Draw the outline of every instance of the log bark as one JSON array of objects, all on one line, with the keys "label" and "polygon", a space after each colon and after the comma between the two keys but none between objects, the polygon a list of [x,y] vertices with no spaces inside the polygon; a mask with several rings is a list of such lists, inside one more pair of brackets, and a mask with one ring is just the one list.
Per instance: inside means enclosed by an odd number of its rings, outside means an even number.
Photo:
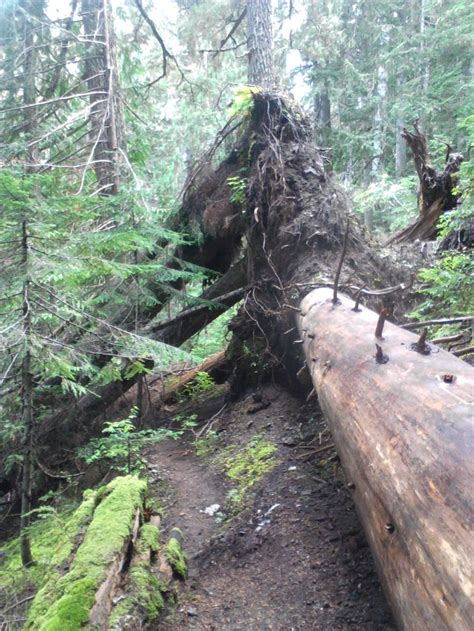
[{"label": "log bark", "polygon": [[[353,302],[341,296],[339,305],[332,304],[330,289],[317,289],[303,299],[297,321],[309,370],[348,479],[354,489],[354,500],[376,561],[377,567],[400,627],[411,631],[442,630],[461,631],[471,629],[474,616],[472,566],[474,548],[469,534],[474,517],[473,475],[474,426],[472,416],[474,373],[471,367],[449,353],[432,346],[430,355],[421,355],[411,348],[418,336],[387,322],[381,339],[374,336],[378,315],[366,308],[354,313]],[[382,349],[384,363],[377,363],[375,358],[376,342]]]},{"label": "log bark", "polygon": [[151,326],[145,330],[144,334],[151,338],[171,345],[178,346],[198,332],[216,318],[242,299],[246,290],[246,269],[247,263],[245,257],[233,266],[220,278],[204,291],[200,298],[205,302],[213,301],[213,305],[205,304],[190,309],[184,310],[174,318]]},{"label": "log bark", "polygon": [[132,529],[130,535],[126,540],[120,555],[115,558],[110,566],[104,579],[96,593],[95,598],[95,603],[90,612],[89,621],[94,628],[104,630],[108,630],[108,619],[113,606],[113,596],[116,589],[119,584],[123,579],[124,570],[128,563],[133,553],[139,530],[141,521],[141,511],[138,507],[135,512]]}]

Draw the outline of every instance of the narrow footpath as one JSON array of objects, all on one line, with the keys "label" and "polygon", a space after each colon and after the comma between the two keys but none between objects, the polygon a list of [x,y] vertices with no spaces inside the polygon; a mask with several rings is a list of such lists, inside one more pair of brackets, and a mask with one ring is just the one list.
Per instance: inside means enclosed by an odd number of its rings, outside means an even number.
[{"label": "narrow footpath", "polygon": [[249,491],[243,510],[231,518],[225,513],[232,487],[224,472],[217,467],[210,457],[197,457],[193,440],[167,441],[150,448],[147,455],[152,490],[165,499],[163,526],[163,538],[175,527],[182,531],[189,567],[189,576],[179,590],[177,606],[151,628],[168,631],[186,629],[213,631],[277,631],[323,630],[393,631],[395,627],[376,574],[371,556],[325,425],[314,405],[303,405],[283,390],[269,387],[262,395],[269,406],[250,414],[248,402],[241,402],[226,410],[213,427],[221,445],[244,445],[259,435],[277,446],[275,467]]}]

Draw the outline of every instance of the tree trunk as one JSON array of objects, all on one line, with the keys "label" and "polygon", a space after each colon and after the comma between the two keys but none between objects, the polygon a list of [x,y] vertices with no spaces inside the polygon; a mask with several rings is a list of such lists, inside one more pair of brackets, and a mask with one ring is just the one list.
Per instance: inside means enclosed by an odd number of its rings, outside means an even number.
[{"label": "tree trunk", "polygon": [[420,0],[420,26],[419,30],[420,34],[420,53],[421,63],[420,67],[421,81],[421,88],[423,95],[426,95],[428,91],[430,76],[430,68],[429,61],[425,59],[426,49],[425,45],[426,29],[426,25],[428,18],[426,14],[426,0]]},{"label": "tree trunk", "polygon": [[33,385],[33,378],[31,362],[31,306],[29,298],[29,249],[27,229],[27,222],[23,220],[22,229],[22,261],[25,277],[23,288],[23,329],[25,349],[24,353],[22,371],[22,424],[24,428],[24,440],[22,460],[21,504],[20,523],[20,544],[22,565],[27,566],[32,564],[33,560],[28,529],[30,521],[33,460],[33,434],[34,430]]},{"label": "tree trunk", "polygon": [[117,92],[118,81],[115,56],[111,9],[109,0],[82,0],[82,15],[87,53],[85,64],[85,77],[90,94],[90,161],[95,171],[100,193],[105,194],[115,194],[119,191],[120,181],[118,169],[118,154],[121,142],[121,108]]},{"label": "tree trunk", "polygon": [[[22,385],[21,389],[23,440],[20,503],[20,553],[23,566],[27,567],[33,563],[30,538],[28,529],[30,524],[32,482],[33,478],[33,450],[34,428],[33,385],[31,346],[32,322],[31,306],[29,297],[30,279],[29,243],[27,222],[25,218],[22,222],[21,255],[21,261],[24,276],[23,287],[23,321],[24,353],[22,363]],[[41,15],[44,7],[43,2],[39,2],[35,8],[34,3],[24,1],[21,5],[25,12],[25,57],[23,83],[23,99],[25,105],[33,105],[36,100],[36,87],[35,83],[37,54],[34,35],[35,25],[31,19],[29,11]],[[31,140],[37,127],[35,107],[26,107],[24,111],[26,139]],[[36,147],[28,146],[26,171],[31,173],[35,172],[38,159]]]},{"label": "tree trunk", "polygon": [[[432,348],[429,356],[415,351],[418,336],[387,322],[381,338],[374,337],[378,316],[366,308],[354,313],[353,302],[342,296],[337,307],[331,302],[331,290],[317,289],[304,298],[297,320],[307,362],[321,405],[327,419],[363,524],[384,585],[401,628],[413,631],[469,631],[474,616],[472,571],[473,545],[468,535],[474,508],[472,481],[474,477],[472,403],[474,374],[470,366],[443,350]],[[376,360],[376,344],[380,345],[382,355]]]},{"label": "tree trunk", "polygon": [[331,136],[331,103],[329,95],[329,90],[328,81],[324,80],[324,85],[315,97],[314,101],[316,136],[316,141],[322,150],[328,170],[331,171],[332,155],[332,151],[330,146]]},{"label": "tree trunk", "polygon": [[223,276],[219,279],[201,295],[201,299],[207,303],[213,301],[213,305],[208,304],[185,310],[170,320],[150,326],[146,331],[147,336],[170,345],[179,346],[236,303],[243,298],[246,288],[246,258],[237,263]]},{"label": "tree trunk", "polygon": [[272,32],[272,13],[271,0],[247,0],[247,21],[248,53],[248,78],[249,84],[271,89],[274,85],[274,77],[272,47],[273,43]]},{"label": "tree trunk", "polygon": [[377,176],[383,165],[384,137],[386,113],[387,83],[387,74],[384,66],[380,65],[377,70],[376,99],[377,102],[373,122],[374,129],[373,146],[373,156],[371,164],[371,171],[372,181]]},{"label": "tree trunk", "polygon": [[402,134],[403,128],[403,122],[399,117],[396,122],[396,126],[395,153],[395,167],[396,177],[400,178],[404,175],[406,167],[407,159],[407,143],[405,138]]},{"label": "tree trunk", "polygon": [[457,173],[464,158],[460,153],[456,153],[448,146],[445,169],[440,173],[431,165],[431,163],[425,136],[420,130],[417,123],[414,124],[414,134],[404,128],[401,137],[405,138],[412,152],[419,181],[418,205],[419,211],[419,217],[415,222],[392,237],[387,243],[400,242],[417,239],[425,240],[436,237],[436,227],[441,214],[456,207],[458,203],[458,195],[453,191],[458,181]]}]

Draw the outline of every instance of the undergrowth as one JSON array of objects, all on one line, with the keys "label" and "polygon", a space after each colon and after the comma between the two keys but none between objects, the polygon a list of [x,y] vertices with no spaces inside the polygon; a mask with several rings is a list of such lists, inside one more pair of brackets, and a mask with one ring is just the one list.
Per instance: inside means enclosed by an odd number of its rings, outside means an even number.
[{"label": "undergrowth", "polygon": [[35,563],[26,569],[21,564],[19,537],[7,542],[2,549],[2,563],[0,567],[0,592],[8,598],[19,600],[26,597],[31,606],[23,626],[15,624],[19,613],[13,610],[15,617],[11,619],[6,615],[7,607],[3,612],[3,621],[11,628],[34,629],[38,631],[74,631],[87,625],[90,610],[95,601],[95,594],[111,562],[122,549],[129,534],[136,508],[142,504],[146,482],[133,476],[118,477],[108,484],[94,491],[89,490],[84,493],[84,500],[75,510],[69,509],[62,512],[51,509],[41,509],[39,518],[29,529]]}]

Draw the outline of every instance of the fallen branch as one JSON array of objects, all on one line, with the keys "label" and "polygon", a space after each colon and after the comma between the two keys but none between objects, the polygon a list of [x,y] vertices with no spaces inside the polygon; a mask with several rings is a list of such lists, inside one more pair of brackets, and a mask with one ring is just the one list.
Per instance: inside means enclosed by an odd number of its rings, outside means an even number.
[{"label": "fallen branch", "polygon": [[437,319],[425,321],[409,323],[400,325],[403,329],[409,330],[416,329],[421,327],[430,326],[435,326],[447,324],[453,324],[466,322],[470,322],[474,323],[474,315],[465,315],[467,316],[462,316],[450,318]]},{"label": "fallen branch", "polygon": [[214,309],[222,310],[222,308],[229,309],[229,303],[233,304],[243,297],[245,293],[249,288],[245,287],[240,288],[217,297],[212,304],[207,303],[181,312],[175,317],[151,326],[147,330],[148,334],[153,334],[153,336],[160,331],[164,330],[168,327],[173,326],[184,320],[192,319],[199,314],[210,311]]},{"label": "fallen branch", "polygon": [[460,357],[465,355],[474,353],[474,346],[470,346],[463,349],[456,350],[452,351],[453,355]]},{"label": "fallen branch", "polygon": [[446,344],[459,341],[463,339],[468,334],[470,339],[471,336],[469,331],[467,332],[466,333],[465,331],[458,334],[454,335],[437,338],[430,340],[430,343],[435,344]]}]

